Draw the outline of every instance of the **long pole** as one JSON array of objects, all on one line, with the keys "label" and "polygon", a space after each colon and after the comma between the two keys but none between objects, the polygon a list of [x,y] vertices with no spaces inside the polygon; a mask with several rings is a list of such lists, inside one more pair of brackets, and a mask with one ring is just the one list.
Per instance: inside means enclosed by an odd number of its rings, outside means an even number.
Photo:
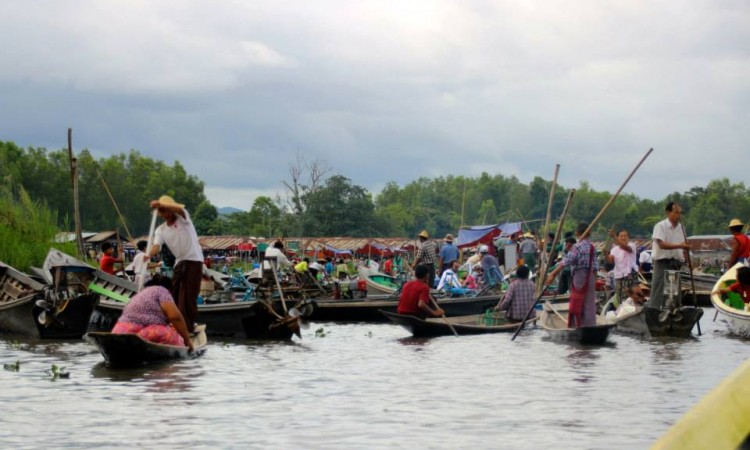
[{"label": "long pole", "polygon": [[[148,237],[146,254],[151,256],[151,250],[154,244],[155,236],[156,221],[158,214],[158,210],[154,209],[152,213],[152,217],[150,225],[149,233]],[[138,281],[138,291],[140,292],[143,288],[145,277],[148,270],[148,262],[150,261],[150,257],[143,266],[141,270],[140,277],[137,277]]]},{"label": "long pole", "polygon": [[129,240],[135,247],[135,242],[129,230],[126,222],[118,207],[117,203],[114,198],[105,180],[98,169],[96,171],[101,181],[103,186],[109,197],[120,219],[127,234]]},{"label": "long pole", "polygon": [[[557,245],[557,243],[562,232],[562,228],[565,220],[573,197],[575,193],[575,189],[570,189],[562,214],[559,220],[557,228],[553,242],[553,246]],[[511,340],[514,341],[518,334],[519,334],[525,323],[529,318],[536,305],[540,300],[549,284],[545,285],[543,284],[537,296],[536,300],[528,311],[516,330]]]},{"label": "long pole", "polygon": [[82,236],[80,213],[79,203],[78,186],[77,163],[77,158],[74,157],[72,147],[72,128],[68,128],[68,132],[67,136],[68,140],[68,149],[70,164],[72,188],[73,192],[75,230],[78,253],[79,258],[84,259],[84,250]]},{"label": "long pole", "polygon": [[585,236],[589,234],[595,225],[624,188],[635,173],[639,169],[642,164],[653,151],[652,147],[642,158],[639,162],[627,177],[616,192],[612,195],[608,201],[593,220],[591,222],[586,230],[582,236]]},{"label": "long pole", "polygon": [[[688,268],[690,273],[690,277],[692,290],[693,302],[693,306],[697,309],[697,296],[695,287],[692,262],[691,261],[690,250],[686,250],[685,252],[688,264]],[[687,238],[686,231],[684,225],[680,223],[682,230],[685,242],[687,242]],[[702,334],[699,319],[696,323],[699,337]]]},{"label": "long pole", "polygon": [[[546,240],[549,228],[551,217],[551,213],[553,202],[560,166],[560,164],[556,164],[555,166],[552,184],[548,201],[548,205],[545,222],[541,234],[541,239]],[[539,289],[543,282],[540,278],[545,274],[540,270],[548,268],[547,259],[551,256],[547,254],[546,245],[542,247],[540,254],[539,275],[537,279],[537,289]],[[553,252],[554,247],[550,247],[550,252]]]}]

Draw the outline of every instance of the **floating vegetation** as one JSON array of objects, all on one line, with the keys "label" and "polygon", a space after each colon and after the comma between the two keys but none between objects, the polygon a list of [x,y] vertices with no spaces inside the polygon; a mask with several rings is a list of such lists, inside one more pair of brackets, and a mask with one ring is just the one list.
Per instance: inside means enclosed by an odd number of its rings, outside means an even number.
[{"label": "floating vegetation", "polygon": [[4,364],[3,367],[4,370],[14,372],[19,372],[20,368],[20,361],[18,360],[13,364]]},{"label": "floating vegetation", "polygon": [[52,364],[51,368],[47,372],[53,381],[57,379],[66,379],[70,377],[70,372],[65,371],[65,367],[60,367],[54,364]]},{"label": "floating vegetation", "polygon": [[330,331],[327,331],[322,327],[315,330],[315,336],[321,338],[326,337],[329,333],[330,335]]},{"label": "floating vegetation", "polygon": [[373,336],[373,335],[372,331],[368,331],[368,332],[365,336],[369,337],[367,338],[372,338]]}]

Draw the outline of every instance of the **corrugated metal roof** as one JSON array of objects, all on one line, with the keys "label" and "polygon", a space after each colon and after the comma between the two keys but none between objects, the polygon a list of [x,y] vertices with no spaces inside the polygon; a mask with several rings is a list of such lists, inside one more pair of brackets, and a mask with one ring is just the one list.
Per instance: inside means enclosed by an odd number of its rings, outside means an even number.
[{"label": "corrugated metal roof", "polygon": [[203,249],[212,250],[234,250],[240,244],[244,242],[251,242],[255,246],[255,243],[247,237],[230,235],[223,236],[209,236],[199,237],[199,243]]},{"label": "corrugated metal roof", "polygon": [[[90,243],[100,243],[109,240],[116,240],[118,237],[117,231],[101,231],[85,240],[85,242]],[[119,237],[123,242],[128,239],[119,234]]]}]

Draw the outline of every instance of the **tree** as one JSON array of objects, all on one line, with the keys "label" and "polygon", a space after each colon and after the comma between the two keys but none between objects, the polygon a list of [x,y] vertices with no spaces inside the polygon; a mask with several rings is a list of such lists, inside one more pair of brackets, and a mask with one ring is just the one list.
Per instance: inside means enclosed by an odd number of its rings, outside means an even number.
[{"label": "tree", "polygon": [[365,237],[380,234],[373,226],[374,218],[374,204],[370,195],[363,187],[353,185],[349,179],[340,175],[336,175],[327,179],[323,187],[307,194],[303,198],[305,210],[303,217],[304,234],[310,236],[344,236]]},{"label": "tree", "polygon": [[215,206],[214,206],[207,200],[205,200],[196,208],[192,218],[197,234],[206,236],[211,235],[216,235],[220,228],[220,224],[217,224],[218,216],[218,212]]}]

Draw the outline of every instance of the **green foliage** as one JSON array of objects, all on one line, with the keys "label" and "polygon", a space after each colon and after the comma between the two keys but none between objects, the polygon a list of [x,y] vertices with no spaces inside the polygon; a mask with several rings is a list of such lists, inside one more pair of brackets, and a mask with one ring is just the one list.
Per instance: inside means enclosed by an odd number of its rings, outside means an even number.
[{"label": "green foliage", "polygon": [[51,246],[72,254],[76,253],[75,244],[70,243],[64,244],[54,243],[54,239],[59,230],[57,226],[57,214],[49,209],[43,202],[33,201],[28,193],[22,187],[15,191],[8,185],[0,185],[0,254],[4,263],[23,271],[27,271],[30,266],[41,266]]}]

